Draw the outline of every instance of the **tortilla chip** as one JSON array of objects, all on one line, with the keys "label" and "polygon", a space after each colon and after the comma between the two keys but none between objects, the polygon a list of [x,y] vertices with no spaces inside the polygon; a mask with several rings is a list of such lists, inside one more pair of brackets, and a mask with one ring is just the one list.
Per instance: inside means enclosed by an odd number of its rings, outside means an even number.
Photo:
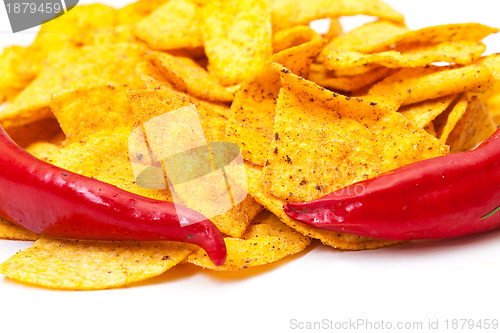
[{"label": "tortilla chip", "polygon": [[446,143],[449,135],[459,121],[465,113],[471,100],[472,96],[466,94],[462,94],[456,99],[452,105],[448,108],[446,112],[441,113],[434,121],[434,124],[438,138],[444,143]]},{"label": "tortilla chip", "polygon": [[316,39],[320,39],[321,37],[319,34],[308,26],[299,25],[294,27],[282,30],[274,34],[273,39],[273,52],[277,53],[289,48],[297,46],[311,41]]},{"label": "tortilla chip", "polygon": [[499,94],[489,98],[486,102],[486,108],[489,112],[491,115],[494,122],[497,127],[500,125],[500,94]]},{"label": "tortilla chip", "polygon": [[330,41],[318,58],[322,59],[328,56],[329,53],[333,51],[350,51],[364,53],[370,53],[377,45],[409,31],[409,29],[403,25],[388,21],[382,20],[381,20],[365,24],[335,38]]},{"label": "tortilla chip", "polygon": [[7,133],[16,144],[22,148],[25,148],[31,144],[38,141],[51,141],[54,137],[62,135],[63,138],[64,136],[58,123],[55,119],[50,118],[36,121],[29,124],[6,128]]},{"label": "tortilla chip", "polygon": [[159,7],[164,4],[170,0],[139,0],[128,5],[118,10],[118,16],[117,20],[119,25],[123,25],[134,24],[138,23],[142,20],[150,15]]},{"label": "tortilla chip", "polygon": [[185,0],[171,0],[166,3],[157,9],[149,16],[138,23],[135,27],[135,33],[137,37],[145,41],[151,48],[159,50],[170,50],[184,48],[195,48],[203,45],[202,35],[200,27],[198,8],[193,1]]},{"label": "tortilla chip", "polygon": [[135,116],[130,110],[126,93],[129,87],[123,86],[101,85],[99,86],[78,88],[62,94],[52,96],[52,100],[50,104],[51,108],[68,140],[73,141],[81,139],[95,132],[98,132],[113,127],[128,127],[132,130],[133,126],[136,121]]},{"label": "tortilla chip", "polygon": [[209,60],[208,70],[224,85],[228,86],[237,84],[254,76],[259,70],[265,66],[272,54],[271,12],[266,0],[231,0],[227,1],[215,0],[207,3],[203,6],[203,17],[202,21],[203,31],[203,40],[207,56]]},{"label": "tortilla chip", "polygon": [[128,97],[131,108],[137,118],[138,122],[142,123],[147,121],[166,112],[190,105],[195,105],[197,109],[204,132],[205,137],[209,141],[224,141],[225,135],[225,124],[230,111],[227,106],[201,101],[177,91],[165,87],[160,90],[150,89],[134,90],[128,91]]},{"label": "tortilla chip", "polygon": [[[159,115],[187,106],[192,105],[196,105],[204,133],[207,142],[218,141],[224,141],[225,136],[224,132],[225,122],[225,117],[219,112],[227,112],[220,106],[198,101],[180,93],[167,89],[160,90],[143,90],[129,91],[128,95],[131,108],[140,123],[143,123]],[[236,237],[241,236],[253,218],[262,208],[259,204],[249,197],[248,197],[225,213],[211,218],[212,222],[224,233]],[[202,191],[205,189],[201,188],[196,190]]]},{"label": "tortilla chip", "polygon": [[0,239],[15,240],[30,241],[34,241],[38,239],[39,235],[23,228],[17,226],[7,221],[0,217]]},{"label": "tortilla chip", "polygon": [[416,67],[425,66],[437,62],[445,62],[462,65],[467,65],[472,63],[479,58],[486,48],[483,43],[474,41],[458,41],[454,42],[445,42],[437,44],[423,45],[419,45],[413,48],[394,50],[370,54],[364,54],[359,52],[345,51],[330,51],[323,61],[324,66],[329,70],[346,70],[373,65],[383,66],[391,68]]},{"label": "tortilla chip", "polygon": [[419,128],[424,128],[431,124],[433,120],[447,109],[452,103],[456,97],[455,95],[450,95],[438,99],[430,100],[406,106],[397,111],[404,116],[409,120],[415,123]]},{"label": "tortilla chip", "polygon": [[434,137],[438,137],[433,123],[432,122],[430,123],[426,126],[424,128],[425,131]]},{"label": "tortilla chip", "polygon": [[269,194],[263,181],[263,173],[260,167],[253,165],[247,167],[247,171],[249,191],[253,198],[267,209],[280,218],[282,222],[302,234],[312,238],[318,239],[324,244],[338,249],[349,250],[366,250],[379,248],[401,243],[400,241],[383,240],[358,236],[319,229],[290,218],[283,210],[283,205],[287,203],[283,200]]},{"label": "tortilla chip", "polygon": [[209,258],[204,250],[199,250],[188,257],[187,262],[206,268],[218,271],[235,270],[273,263],[286,257],[300,252],[306,248],[310,242],[310,238],[299,233],[284,224],[273,214],[267,211],[264,211],[255,217],[247,231],[241,239],[235,238],[225,238],[228,256],[224,265],[220,266],[215,266]]},{"label": "tortilla chip", "polygon": [[404,17],[382,1],[378,0],[360,0],[356,1],[348,0],[316,0],[312,1],[292,0],[271,0],[273,30],[277,31],[294,26],[307,24],[314,20],[326,18],[334,18],[342,16],[366,15],[373,16],[399,23],[404,23]]},{"label": "tortilla chip", "polygon": [[26,149],[26,151],[41,160],[47,161],[56,153],[61,149],[61,146],[53,143],[41,141],[29,145]]},{"label": "tortilla chip", "polygon": [[0,265],[0,273],[15,280],[48,288],[79,290],[94,290],[120,287],[160,275],[167,270],[183,261],[191,253],[192,249],[180,243],[166,242],[118,242],[71,240],[64,240],[41,238],[29,248],[18,253]]},{"label": "tortilla chip", "polygon": [[143,42],[138,39],[133,32],[133,25],[123,25],[119,26],[113,26],[97,28],[89,32],[82,33],[73,35],[69,41],[76,47],[80,47],[85,45],[108,44],[126,43],[139,44],[146,46]]},{"label": "tortilla chip", "polygon": [[173,89],[172,84],[168,80],[166,76],[155,66],[148,61],[146,61],[138,64],[136,68],[136,74],[138,78],[143,84],[144,88],[149,89]]},{"label": "tortilla chip", "polygon": [[376,176],[381,173],[424,159],[446,154],[449,150],[444,144],[407,120],[398,113],[364,99],[347,97],[327,90],[295,75],[282,66],[275,64],[275,69],[280,72],[283,87],[280,92],[276,109],[274,139],[268,152],[268,159],[264,168],[265,180],[270,186],[270,193],[284,200],[301,201],[310,201],[350,184]]},{"label": "tortilla chip", "polygon": [[105,84],[128,85],[132,88],[139,82],[135,74],[136,65],[140,62],[145,51],[142,47],[132,44],[121,43],[112,45],[104,44],[85,46],[79,49],[65,49],[51,54],[48,60],[48,66],[44,67],[39,76],[25,89],[20,93],[12,103],[0,111],[0,120],[5,128],[26,124],[52,116],[49,107],[51,96],[55,94],[60,94],[79,87],[88,87]]},{"label": "tortilla chip", "polygon": [[331,18],[330,21],[329,30],[322,37],[330,41],[331,40],[343,34],[344,34],[343,28],[338,18]]},{"label": "tortilla chip", "polygon": [[7,100],[11,100],[29,83],[32,78],[31,76],[27,76],[19,72],[19,67],[22,63],[26,55],[26,48],[18,46],[10,46],[12,47],[5,48],[0,56],[0,104]]},{"label": "tortilla chip", "polygon": [[423,101],[472,90],[477,91],[485,90],[491,84],[491,73],[485,65],[472,64],[464,67],[447,67],[431,66],[420,68],[408,68],[402,69],[377,83],[370,89],[365,99],[369,99],[374,96],[394,97],[401,101],[402,105],[407,105],[417,103]]},{"label": "tortilla chip", "polygon": [[312,64],[309,76],[309,80],[329,89],[336,91],[350,92],[357,91],[371,85],[394,72],[395,70],[383,67],[380,67],[368,72],[359,75],[341,76],[335,75],[335,72],[329,71],[321,64]]},{"label": "tortilla chip", "polygon": [[219,84],[218,80],[192,59],[184,57],[176,57],[167,53],[157,52],[150,52],[147,57],[154,65],[162,71],[165,76],[173,85],[177,90],[188,93],[199,98],[216,102],[231,102],[234,98],[234,93],[238,87],[225,87]]},{"label": "tortilla chip", "polygon": [[[227,126],[228,139],[240,145],[244,159],[263,166],[267,155],[267,151],[273,135],[273,127],[276,102],[281,84],[278,74],[274,72],[270,64],[251,80],[243,83],[236,95],[235,99],[231,106],[232,115]],[[287,49],[274,55],[272,61],[283,64],[299,75],[307,77],[312,60],[324,45],[325,39],[318,39],[301,45]]]},{"label": "tortilla chip", "polygon": [[453,129],[448,137],[446,142],[450,147],[452,153],[464,151],[472,149],[481,142],[485,140],[495,132],[496,128],[494,121],[482,102],[477,96],[471,96],[469,100],[465,114],[461,118]]},{"label": "tortilla chip", "polygon": [[34,42],[29,46],[26,59],[27,63],[23,71],[32,75],[38,74],[45,66],[45,60],[49,57],[50,53],[61,50],[71,45],[70,41],[73,35],[86,33],[100,27],[113,26],[117,24],[117,10],[109,6],[101,4],[92,4],[90,5],[79,5],[75,7],[67,13],[42,25]]}]

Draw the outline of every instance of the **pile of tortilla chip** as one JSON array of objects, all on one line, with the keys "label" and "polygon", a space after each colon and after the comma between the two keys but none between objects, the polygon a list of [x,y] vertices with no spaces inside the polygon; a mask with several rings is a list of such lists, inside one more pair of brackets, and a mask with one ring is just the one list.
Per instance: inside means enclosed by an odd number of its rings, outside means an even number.
[{"label": "pile of tortilla chip", "polygon": [[[499,30],[476,23],[442,25],[415,30],[406,27],[402,15],[380,0],[142,0],[120,9],[98,4],[77,6],[66,14],[43,25],[32,46],[6,48],[0,56],[0,124],[19,145],[38,158],[71,171],[118,186],[133,193],[160,200],[173,201],[173,194],[166,190],[138,187],[132,169],[128,141],[133,129],[157,116],[188,106],[196,107],[206,140],[238,143],[247,167],[248,196],[233,208],[211,219],[225,237],[229,257],[223,266],[215,267],[203,250],[193,245],[173,242],[122,242],[56,239],[38,235],[0,219],[0,239],[31,240],[35,243],[0,265],[0,273],[11,279],[48,288],[91,290],[118,287],[157,276],[177,265],[196,265],[209,270],[236,270],[272,263],[305,250],[313,239],[340,250],[374,249],[400,243],[316,229],[289,218],[281,207],[288,201],[309,201],[356,182],[420,160],[471,149],[494,132],[500,121],[500,55],[484,56],[483,38]],[[373,21],[345,33],[338,17],[360,15],[373,16]],[[330,30],[322,35],[309,27],[310,22],[320,19],[330,19]]]}]

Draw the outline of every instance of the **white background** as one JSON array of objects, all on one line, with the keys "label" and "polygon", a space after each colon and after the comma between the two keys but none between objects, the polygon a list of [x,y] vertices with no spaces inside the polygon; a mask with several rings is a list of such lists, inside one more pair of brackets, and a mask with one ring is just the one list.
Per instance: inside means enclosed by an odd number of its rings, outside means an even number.
[{"label": "white background", "polygon": [[[236,273],[212,273],[187,265],[175,268],[160,277],[122,289],[88,292],[79,292],[47,290],[17,283],[0,276],[0,332],[49,332],[111,331],[116,332],[194,332],[198,331],[241,332],[278,332],[299,331],[291,326],[291,321],[304,322],[328,320],[335,322],[346,322],[364,319],[373,323],[422,322],[425,332],[429,321],[439,320],[439,332],[445,332],[445,319],[500,319],[499,305],[500,299],[500,231],[450,240],[416,242],[391,248],[360,252],[342,252],[313,243],[309,251],[279,263]],[[449,0],[386,0],[396,9],[403,13],[410,28],[415,29],[436,24],[474,22],[500,27],[498,0],[455,1]],[[33,40],[37,29],[11,34],[4,7],[0,5],[0,48],[12,44],[25,45]],[[31,242],[0,241],[0,261],[4,261],[19,250],[29,246]],[[500,52],[500,36],[487,37],[488,53]],[[103,1],[119,7],[129,1]],[[358,25],[359,19],[345,20],[348,26]],[[345,328],[342,332],[354,331]]]}]

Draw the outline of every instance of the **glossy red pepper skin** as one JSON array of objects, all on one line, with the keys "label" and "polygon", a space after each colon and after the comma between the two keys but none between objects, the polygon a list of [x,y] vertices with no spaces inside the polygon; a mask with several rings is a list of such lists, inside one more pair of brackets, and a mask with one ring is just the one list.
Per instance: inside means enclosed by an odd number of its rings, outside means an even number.
[{"label": "glossy red pepper skin", "polygon": [[350,185],[311,202],[286,204],[283,209],[291,218],[322,229],[370,237],[394,240],[406,240],[447,238],[489,231],[500,227],[500,211],[494,212],[500,205],[500,130],[497,130],[493,135],[474,150],[465,152],[447,155],[417,162],[365,181]]},{"label": "glossy red pepper skin", "polygon": [[[226,258],[226,247],[222,235],[215,225],[199,213],[171,202],[155,200],[130,193],[115,186],[73,173],[37,159],[16,145],[0,126],[0,216],[19,226],[43,235],[63,238],[100,240],[179,241],[198,245],[203,248],[216,265],[222,265]],[[180,224],[179,217],[184,221],[184,227]]]}]

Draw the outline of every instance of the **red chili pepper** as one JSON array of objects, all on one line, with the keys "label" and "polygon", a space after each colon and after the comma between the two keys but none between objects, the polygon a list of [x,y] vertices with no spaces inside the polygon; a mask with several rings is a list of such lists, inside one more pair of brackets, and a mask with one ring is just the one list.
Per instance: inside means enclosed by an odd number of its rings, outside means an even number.
[{"label": "red chili pepper", "polygon": [[289,203],[284,206],[285,212],[292,218],[322,229],[376,238],[402,240],[447,238],[493,230],[500,227],[500,130],[497,130],[491,137],[474,150],[465,152],[447,155],[417,162],[368,180],[345,187],[316,200],[305,203]]},{"label": "red chili pepper", "polygon": [[37,159],[16,145],[0,126],[0,216],[31,231],[48,236],[76,239],[156,241],[162,240],[177,241],[195,244],[203,248],[216,265],[222,265],[226,258],[226,247],[221,233],[213,223],[198,213],[185,207],[169,202],[150,199],[122,190],[115,186],[73,173]]}]

